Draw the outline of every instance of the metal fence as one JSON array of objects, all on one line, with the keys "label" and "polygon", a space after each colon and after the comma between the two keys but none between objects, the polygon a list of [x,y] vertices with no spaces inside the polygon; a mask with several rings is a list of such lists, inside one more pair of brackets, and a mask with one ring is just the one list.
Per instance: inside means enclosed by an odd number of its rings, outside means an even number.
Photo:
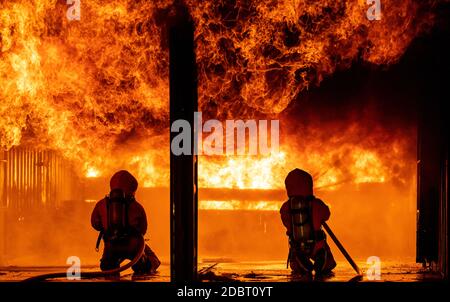
[{"label": "metal fence", "polygon": [[54,151],[44,151],[21,147],[16,147],[6,151],[0,151],[0,196],[1,208],[20,209],[43,207],[58,207],[61,201],[71,199],[74,188],[74,183],[76,176],[71,165]]}]

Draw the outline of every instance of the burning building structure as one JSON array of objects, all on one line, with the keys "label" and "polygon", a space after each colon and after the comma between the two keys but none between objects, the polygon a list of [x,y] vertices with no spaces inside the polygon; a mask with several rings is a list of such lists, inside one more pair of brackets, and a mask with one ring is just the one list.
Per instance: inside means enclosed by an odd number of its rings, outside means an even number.
[{"label": "burning building structure", "polygon": [[[85,242],[94,244],[96,235],[89,227],[89,216],[93,203],[109,192],[108,177],[118,169],[127,168],[140,180],[138,196],[149,213],[151,240],[164,261],[175,263],[184,253],[176,253],[174,225],[179,218],[191,228],[189,238],[199,243],[187,244],[182,251],[192,251],[189,267],[181,267],[179,271],[195,271],[196,255],[201,259],[278,260],[286,256],[286,239],[277,213],[285,197],[283,179],[292,168],[301,167],[313,173],[318,195],[331,205],[333,225],[359,260],[375,255],[385,259],[415,259],[419,262],[440,264],[438,270],[446,274],[447,220],[448,149],[440,109],[446,97],[432,80],[441,77],[425,67],[448,63],[440,52],[440,61],[422,59],[414,69],[415,57],[428,56],[435,48],[421,50],[428,41],[420,37],[446,36],[446,1],[383,1],[382,20],[368,20],[366,1],[184,1],[192,20],[192,50],[188,41],[171,36],[172,1],[98,0],[81,3],[79,21],[67,18],[68,3],[58,0],[28,1],[0,1],[0,143],[2,150],[0,154],[0,265],[58,265],[74,253],[92,264],[99,258]],[[182,105],[168,102],[185,98],[190,85],[199,93],[191,98],[206,119],[280,119],[280,147],[278,152],[263,156],[230,155],[193,157],[177,165],[192,171],[170,178],[177,166],[170,157],[170,122],[187,114]],[[174,217],[173,206],[184,198],[191,200],[191,217]],[[182,62],[189,59],[190,50],[195,51],[194,74]],[[425,71],[432,78],[420,87]],[[187,85],[177,74],[190,82],[189,73],[197,80]]]}]

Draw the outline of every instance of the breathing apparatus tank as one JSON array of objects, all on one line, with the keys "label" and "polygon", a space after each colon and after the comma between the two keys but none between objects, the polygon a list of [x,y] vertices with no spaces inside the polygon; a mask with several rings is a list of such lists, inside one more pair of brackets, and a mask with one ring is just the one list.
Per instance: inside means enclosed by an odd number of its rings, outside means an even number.
[{"label": "breathing apparatus tank", "polygon": [[291,246],[294,246],[299,249],[303,253],[309,254],[314,247],[315,241],[315,233],[313,227],[311,208],[311,202],[313,197],[294,196],[289,199],[290,203],[291,219],[292,227]]},{"label": "breathing apparatus tank", "polygon": [[107,197],[107,229],[105,233],[105,238],[111,241],[115,241],[119,240],[123,238],[128,234],[130,230],[128,220],[128,212],[129,204],[133,199],[133,197],[127,195],[120,189],[113,189]]}]

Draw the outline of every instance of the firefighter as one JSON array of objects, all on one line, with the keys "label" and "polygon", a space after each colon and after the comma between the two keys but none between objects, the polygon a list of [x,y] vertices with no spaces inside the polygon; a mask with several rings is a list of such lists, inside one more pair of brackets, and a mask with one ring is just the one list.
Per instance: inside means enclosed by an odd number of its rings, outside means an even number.
[{"label": "firefighter", "polygon": [[[97,248],[101,237],[103,237],[104,245],[104,249],[100,264],[101,271],[104,271],[118,268],[123,260],[136,258],[139,248],[139,239],[145,235],[147,230],[147,220],[145,211],[141,204],[136,201],[135,195],[138,185],[137,180],[128,171],[122,170],[114,174],[110,181],[110,194],[96,204],[91,216],[91,223],[93,228],[100,232]],[[161,263],[158,258],[148,245],[145,245],[144,252],[138,261],[132,267],[135,276],[150,274],[155,272]]]},{"label": "firefighter", "polygon": [[336,264],[330,249],[327,243],[325,234],[321,227],[323,222],[327,221],[330,216],[330,211],[327,205],[322,201],[313,195],[313,180],[310,174],[300,169],[295,169],[286,176],[285,184],[289,200],[284,203],[280,210],[281,218],[283,225],[288,229],[286,233],[289,239],[289,253],[288,262],[294,275],[311,276],[314,270],[316,277],[323,277],[332,275],[332,271]]}]

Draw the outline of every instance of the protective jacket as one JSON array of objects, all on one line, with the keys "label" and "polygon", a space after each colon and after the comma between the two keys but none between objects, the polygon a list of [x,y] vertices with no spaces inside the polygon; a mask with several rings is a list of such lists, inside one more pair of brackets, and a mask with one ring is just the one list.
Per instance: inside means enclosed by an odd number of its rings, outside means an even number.
[{"label": "protective jacket", "polygon": [[[101,270],[108,270],[117,268],[124,259],[133,259],[138,252],[138,238],[145,235],[147,230],[147,220],[144,208],[135,200],[134,196],[138,186],[138,182],[128,171],[122,170],[113,175],[110,181],[110,186],[111,190],[110,194],[96,204],[91,216],[91,223],[94,229],[100,232],[98,243],[103,235],[105,246],[100,266]],[[136,274],[147,274],[156,271],[160,264],[159,259],[149,246],[145,245],[144,253],[137,263],[132,268]]]},{"label": "protective jacket", "polygon": [[[313,196],[313,181],[311,175],[304,171],[296,168],[287,175],[285,182],[286,189],[289,200],[284,203],[280,210],[281,219],[283,224],[286,228],[286,233],[289,239],[290,251],[288,260],[293,270],[304,273],[314,270],[317,272],[329,271],[336,266],[330,249],[326,242],[326,237],[324,232],[321,227],[323,223],[329,219],[330,215],[329,207],[322,201]],[[314,265],[310,260],[314,260]]]}]

